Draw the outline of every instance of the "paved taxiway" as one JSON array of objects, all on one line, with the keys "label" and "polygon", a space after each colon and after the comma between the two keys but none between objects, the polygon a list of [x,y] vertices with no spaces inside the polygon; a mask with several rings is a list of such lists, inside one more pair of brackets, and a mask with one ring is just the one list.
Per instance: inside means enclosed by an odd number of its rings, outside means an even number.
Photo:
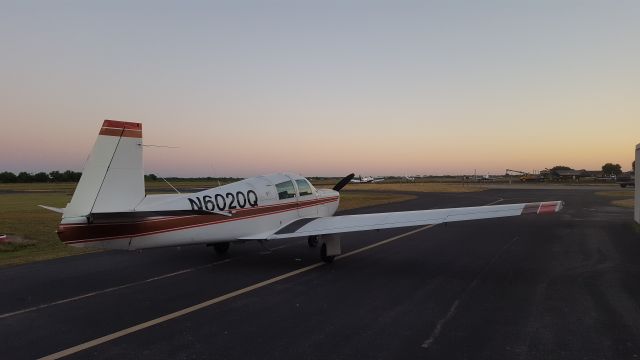
[{"label": "paved taxiway", "polygon": [[[355,211],[390,211],[548,200],[565,200],[565,211],[555,216],[530,216],[439,225],[416,232],[414,228],[346,235],[343,239],[344,253],[354,252],[330,265],[318,265],[318,249],[308,249],[305,239],[274,242],[270,254],[254,243],[232,246],[229,258],[220,258],[204,247],[148,250],[141,252],[104,252],[42,262],[0,270],[0,359],[23,359],[40,357],[66,350],[70,358],[161,358],[272,359],[294,358],[315,359],[399,359],[403,358],[464,359],[628,359],[640,357],[640,237],[631,226],[632,210],[609,206],[610,198],[594,196],[592,189],[522,190],[496,189],[468,194],[420,194],[416,200]],[[186,309],[180,316],[162,317]],[[204,303],[197,311],[188,307]]]}]

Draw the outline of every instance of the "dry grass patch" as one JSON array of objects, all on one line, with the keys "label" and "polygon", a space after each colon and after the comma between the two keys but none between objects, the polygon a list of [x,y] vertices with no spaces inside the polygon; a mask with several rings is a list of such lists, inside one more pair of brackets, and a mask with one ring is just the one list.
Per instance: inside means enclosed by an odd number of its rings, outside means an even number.
[{"label": "dry grass patch", "polygon": [[612,205],[621,207],[626,208],[634,208],[634,200],[633,198],[634,194],[634,190],[617,190],[615,191],[607,191],[597,192],[594,194],[601,196],[622,198],[623,199],[618,199],[611,201]]},{"label": "dry grass patch", "polygon": [[614,190],[610,191],[603,191],[597,192],[594,194],[600,196],[617,197],[633,197],[634,195],[634,191],[632,190]]},{"label": "dry grass patch", "polygon": [[613,205],[626,208],[634,208],[634,205],[635,203],[633,198],[628,198],[630,199],[625,199],[615,200],[611,202]]},{"label": "dry grass patch", "polygon": [[416,196],[405,194],[382,193],[378,192],[352,191],[343,191],[340,195],[340,202],[339,211],[349,210],[352,209],[398,202],[410,200],[416,198]]}]

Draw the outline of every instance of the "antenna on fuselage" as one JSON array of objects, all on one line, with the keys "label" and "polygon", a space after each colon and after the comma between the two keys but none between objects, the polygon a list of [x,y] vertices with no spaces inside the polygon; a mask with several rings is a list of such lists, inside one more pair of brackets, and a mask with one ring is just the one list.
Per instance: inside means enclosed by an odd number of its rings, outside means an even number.
[{"label": "antenna on fuselage", "polygon": [[[175,146],[162,145],[148,144],[139,144],[139,146],[146,147],[159,148],[163,148],[176,149],[180,147]],[[173,189],[176,193],[181,194],[176,188],[163,177],[159,175],[156,175],[159,177]]]},{"label": "antenna on fuselage", "polygon": [[181,194],[179,190],[178,190],[170,183],[163,177],[159,175],[157,176],[159,177],[166,183],[174,190],[179,194]]},{"label": "antenna on fuselage", "polygon": [[212,172],[213,177],[217,179],[218,185],[219,188],[221,185],[220,178],[216,176],[216,173],[214,169],[213,164],[210,164],[210,165]]},{"label": "antenna on fuselage", "polygon": [[140,146],[147,147],[164,148],[176,149],[180,147],[174,146],[162,145],[144,144],[140,144]]}]

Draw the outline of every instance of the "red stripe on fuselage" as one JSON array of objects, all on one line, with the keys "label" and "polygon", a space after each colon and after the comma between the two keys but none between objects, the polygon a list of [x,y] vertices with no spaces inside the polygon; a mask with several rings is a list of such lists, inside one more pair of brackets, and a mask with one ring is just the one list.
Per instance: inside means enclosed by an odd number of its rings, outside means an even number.
[{"label": "red stripe on fuselage", "polygon": [[108,240],[136,237],[180,230],[247,219],[302,209],[308,207],[326,204],[337,201],[339,197],[330,197],[332,198],[316,199],[307,201],[273,205],[266,206],[239,211],[231,217],[217,214],[207,215],[193,215],[136,221],[128,223],[76,224],[61,224],[58,228],[58,235],[61,241],[68,244],[72,244]]}]

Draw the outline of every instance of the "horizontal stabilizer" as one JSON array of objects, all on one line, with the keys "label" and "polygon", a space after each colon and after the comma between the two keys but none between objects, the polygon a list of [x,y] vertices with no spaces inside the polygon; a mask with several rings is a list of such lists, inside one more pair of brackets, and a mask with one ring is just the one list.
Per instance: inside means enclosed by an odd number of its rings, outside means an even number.
[{"label": "horizontal stabilizer", "polygon": [[59,208],[42,205],[38,205],[38,206],[47,210],[54,211],[52,212],[61,213],[61,215],[64,211],[64,208]]}]

